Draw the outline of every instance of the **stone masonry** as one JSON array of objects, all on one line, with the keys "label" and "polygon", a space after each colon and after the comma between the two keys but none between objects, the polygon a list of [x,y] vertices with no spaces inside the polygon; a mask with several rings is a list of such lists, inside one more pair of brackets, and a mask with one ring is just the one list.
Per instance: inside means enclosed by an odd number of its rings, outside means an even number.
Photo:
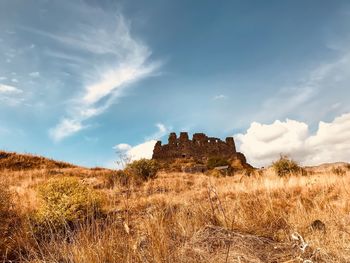
[{"label": "stone masonry", "polygon": [[190,140],[187,132],[181,132],[179,137],[177,137],[176,133],[170,133],[168,141],[168,144],[162,145],[162,141],[158,141],[155,146],[153,151],[153,155],[152,159],[161,160],[165,160],[170,161],[175,159],[184,158],[192,158],[196,160],[202,160],[207,159],[211,157],[220,157],[230,159],[238,159],[242,161],[242,163],[246,163],[246,160],[243,154],[236,151],[235,143],[233,137],[227,137],[225,141],[214,137],[209,137],[202,133],[197,133],[193,134],[192,140]]}]

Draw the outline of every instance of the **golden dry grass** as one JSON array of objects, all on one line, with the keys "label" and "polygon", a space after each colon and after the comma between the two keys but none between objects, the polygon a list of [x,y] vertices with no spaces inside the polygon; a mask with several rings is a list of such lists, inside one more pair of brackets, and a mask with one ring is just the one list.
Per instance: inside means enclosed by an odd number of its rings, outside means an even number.
[{"label": "golden dry grass", "polygon": [[[17,246],[11,246],[12,252],[2,256],[4,261],[11,258],[21,262],[149,262],[187,262],[285,262],[350,262],[350,173],[348,169],[343,176],[332,173],[331,169],[319,171],[315,168],[312,175],[279,178],[270,170],[261,171],[250,177],[238,174],[232,177],[210,177],[203,174],[160,173],[157,178],[143,183],[136,182],[109,184],[108,177],[113,171],[101,169],[94,170],[79,168],[52,169],[45,169],[14,171],[0,171],[0,178],[7,183],[14,194],[15,210],[22,223],[20,228],[12,233],[11,238]],[[26,222],[31,213],[37,209],[40,202],[37,198],[37,186],[48,179],[60,176],[72,176],[81,178],[82,182],[90,185],[107,197],[104,206],[105,216],[79,225],[74,231],[63,236],[55,236],[43,242],[35,238]],[[309,227],[315,219],[323,221],[327,228],[319,230]],[[304,249],[299,248],[304,244]]]},{"label": "golden dry grass", "polygon": [[49,169],[57,168],[61,169],[62,168],[71,168],[76,166],[65,162],[61,162],[35,155],[29,154],[20,154],[13,152],[6,152],[0,150],[0,170],[2,171],[6,170],[15,171],[30,169],[51,168]]}]

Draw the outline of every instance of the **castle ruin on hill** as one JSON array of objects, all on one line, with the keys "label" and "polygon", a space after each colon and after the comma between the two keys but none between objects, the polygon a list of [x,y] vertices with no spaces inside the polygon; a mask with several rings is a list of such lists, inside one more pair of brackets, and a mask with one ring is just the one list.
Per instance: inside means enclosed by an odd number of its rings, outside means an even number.
[{"label": "castle ruin on hill", "polygon": [[207,159],[211,157],[220,157],[228,159],[238,159],[244,164],[246,164],[246,160],[245,156],[241,153],[236,151],[235,143],[233,137],[227,137],[225,142],[218,138],[206,136],[204,133],[197,133],[193,134],[192,140],[190,140],[187,132],[181,132],[179,137],[177,137],[176,133],[170,133],[168,140],[168,144],[162,145],[162,141],[158,141],[155,145],[152,159],[170,161],[175,159],[184,158],[192,158],[195,160],[203,160]]}]

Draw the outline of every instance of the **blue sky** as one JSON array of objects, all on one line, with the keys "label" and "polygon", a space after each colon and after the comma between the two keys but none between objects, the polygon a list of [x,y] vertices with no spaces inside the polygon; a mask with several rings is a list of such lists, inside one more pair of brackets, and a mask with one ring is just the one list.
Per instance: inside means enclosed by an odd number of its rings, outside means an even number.
[{"label": "blue sky", "polygon": [[[346,132],[349,126],[350,98],[350,2],[343,1],[156,1],[74,0],[70,1],[40,0],[1,0],[0,8],[0,148],[11,151],[29,152],[88,166],[112,166],[117,156],[114,152],[120,149],[148,157],[156,139],[164,139],[169,131],[205,132],[212,136],[223,137],[235,134],[240,149],[247,154],[248,159],[258,165],[264,165],[283,152],[293,155],[302,162],[331,144],[334,152],[315,159],[313,163],[339,160],[348,161],[350,149],[350,134]],[[334,142],[334,136],[343,131],[342,141]],[[284,145],[293,142],[289,148]]]}]

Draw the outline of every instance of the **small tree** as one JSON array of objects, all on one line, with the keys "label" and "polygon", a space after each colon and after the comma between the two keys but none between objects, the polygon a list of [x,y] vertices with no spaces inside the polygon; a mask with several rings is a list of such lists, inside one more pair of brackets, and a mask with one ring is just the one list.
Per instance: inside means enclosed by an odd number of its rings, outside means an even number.
[{"label": "small tree", "polygon": [[302,169],[298,164],[297,162],[286,156],[281,155],[280,159],[274,162],[273,163],[272,165],[275,172],[278,176],[283,177],[288,175],[300,173],[302,170]]},{"label": "small tree", "polygon": [[142,179],[142,180],[146,180],[151,179],[156,177],[158,170],[159,172],[160,167],[157,161],[153,160],[143,159],[139,159],[141,160],[134,161],[131,163],[127,164],[126,169],[126,170],[130,175],[135,176]]},{"label": "small tree", "polygon": [[116,163],[118,167],[118,168],[123,169],[131,162],[131,157],[126,153],[122,151],[117,151],[116,153],[118,156],[118,161],[117,159]]}]

